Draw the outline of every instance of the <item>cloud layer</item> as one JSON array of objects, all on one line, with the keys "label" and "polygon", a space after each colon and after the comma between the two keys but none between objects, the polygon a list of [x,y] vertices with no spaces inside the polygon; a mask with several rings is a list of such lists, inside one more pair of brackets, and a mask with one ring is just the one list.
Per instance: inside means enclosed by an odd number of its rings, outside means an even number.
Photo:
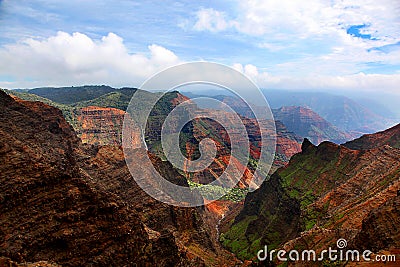
[{"label": "cloud layer", "polygon": [[371,37],[379,40],[379,44],[399,42],[400,28],[399,14],[400,8],[400,3],[395,0],[384,0],[380,1],[368,0],[361,1],[353,0],[338,1],[310,0],[306,2],[301,1],[281,0],[243,0],[238,3],[236,15],[233,19],[228,19],[223,12],[210,8],[202,8],[197,11],[197,21],[194,27],[197,30],[222,31],[231,27],[238,31],[249,35],[264,36],[273,39],[284,39],[289,40],[295,38],[308,38],[320,35],[336,35],[340,32],[346,31],[347,28],[353,25],[366,25],[362,30],[364,34],[369,34]]},{"label": "cloud layer", "polygon": [[122,38],[112,32],[98,40],[93,40],[86,35],[78,32],[71,34],[59,32],[54,36],[40,40],[30,38],[18,43],[4,46],[0,51],[0,73],[13,78],[15,82],[4,82],[0,83],[5,87],[28,84],[29,86],[73,85],[88,83],[99,84],[103,83],[118,86],[133,84],[137,86],[152,74],[166,67],[179,63],[178,57],[171,51],[161,46],[154,44],[148,46],[148,52],[144,54],[130,54],[123,42]]},{"label": "cloud layer", "polygon": [[369,91],[382,92],[399,92],[400,58],[400,2],[396,0],[373,1],[341,0],[315,0],[303,1],[283,0],[203,1],[181,1],[143,2],[123,1],[117,4],[102,0],[84,2],[75,0],[54,2],[46,0],[30,1],[0,1],[0,61],[0,87],[15,88],[92,84],[107,84],[115,86],[140,86],[143,81],[164,68],[182,62],[201,59],[227,64],[247,74],[261,87],[268,88]]},{"label": "cloud layer", "polygon": [[[81,33],[70,34],[58,31],[57,35],[45,39],[39,40],[29,38],[21,42],[3,47],[0,51],[0,73],[9,77],[13,77],[14,81],[6,81],[0,82],[1,87],[9,88],[43,86],[54,86],[92,84],[109,84],[115,86],[139,86],[143,81],[164,68],[183,62],[174,52],[155,44],[149,45],[147,54],[138,53],[134,54],[129,53],[121,38],[112,32],[98,40],[94,40]],[[266,71],[260,71],[255,65],[235,63],[231,67],[245,74],[259,86],[265,88],[332,90],[339,89],[376,91],[377,89],[392,93],[397,93],[400,82],[400,74],[387,75],[383,74],[367,74],[361,73],[349,75],[332,76],[322,75],[312,75],[300,77],[293,77],[289,75],[274,76]]]},{"label": "cloud layer", "polygon": [[[200,9],[196,12],[197,17],[192,30],[215,33],[243,35],[245,39],[265,51],[260,53],[260,57],[265,58],[264,66],[275,74],[283,75],[289,73],[298,77],[315,72],[320,75],[348,75],[360,72],[373,73],[386,71],[400,67],[400,2],[395,0],[374,1],[370,0],[360,1],[355,0],[333,1],[325,1],[313,0],[307,1],[275,0],[266,1],[260,0],[244,0],[239,2],[235,12],[229,16],[223,12],[212,8]],[[357,35],[348,30],[353,27],[359,30]],[[281,58],[280,62],[276,62],[275,57]],[[274,61],[270,65],[267,61]],[[385,64],[385,68],[380,67]]]},{"label": "cloud layer", "polygon": [[267,72],[260,72],[256,66],[249,64],[244,66],[239,63],[235,63],[233,68],[243,73],[256,83],[259,87],[264,88],[299,90],[309,90],[333,92],[344,91],[348,91],[377,92],[400,95],[399,85],[400,83],[400,73],[396,74],[370,74],[360,73],[348,75],[340,75],[336,76],[332,75],[312,75],[300,77],[282,76],[271,75]]}]

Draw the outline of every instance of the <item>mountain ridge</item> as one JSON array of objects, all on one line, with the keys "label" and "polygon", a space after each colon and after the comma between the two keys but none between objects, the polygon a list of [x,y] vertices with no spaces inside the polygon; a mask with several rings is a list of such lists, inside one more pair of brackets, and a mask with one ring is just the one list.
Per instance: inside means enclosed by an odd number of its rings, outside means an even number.
[{"label": "mountain ridge", "polygon": [[[313,249],[319,251],[330,246],[335,247],[334,240],[345,238],[355,249],[362,248],[361,244],[366,237],[370,238],[370,244],[376,242],[381,245],[368,248],[377,253],[382,250],[392,250],[395,254],[400,245],[398,240],[385,237],[385,243],[379,243],[379,236],[374,237],[374,232],[380,231],[380,235],[385,236],[381,230],[368,227],[369,223],[383,221],[376,214],[383,216],[397,216],[397,212],[392,212],[400,187],[400,150],[387,145],[367,150],[353,150],[346,147],[328,142],[323,142],[317,146],[313,145],[309,140],[305,139],[302,146],[302,152],[293,156],[290,160],[289,164],[275,172],[270,179],[265,181],[258,190],[248,194],[245,199],[244,207],[234,221],[224,223],[230,225],[221,236],[222,243],[242,259],[255,259],[257,251],[267,244],[269,249],[278,248],[283,248],[287,251],[294,248]],[[396,228],[390,224],[386,224],[393,237],[397,235]],[[400,217],[392,217],[394,221],[399,221]]]},{"label": "mountain ridge", "polygon": [[262,89],[263,92],[269,103],[272,108],[279,108],[282,106],[301,106],[309,108],[316,112],[322,117],[340,129],[351,134],[359,134],[372,133],[386,129],[394,122],[392,120],[376,114],[360,104],[348,97],[321,92],[300,91],[268,90]]},{"label": "mountain ridge", "polygon": [[324,141],[329,141],[340,144],[352,138],[351,135],[340,130],[324,119],[311,109],[299,106],[285,106],[278,109],[273,109],[274,118],[283,122],[289,130],[304,138],[310,139],[314,144],[318,144]]},{"label": "mountain ridge", "polygon": [[395,148],[400,148],[400,124],[398,124],[386,130],[377,133],[364,135],[354,140],[345,143],[342,145],[352,149],[362,149],[366,150],[386,145],[389,145]]}]

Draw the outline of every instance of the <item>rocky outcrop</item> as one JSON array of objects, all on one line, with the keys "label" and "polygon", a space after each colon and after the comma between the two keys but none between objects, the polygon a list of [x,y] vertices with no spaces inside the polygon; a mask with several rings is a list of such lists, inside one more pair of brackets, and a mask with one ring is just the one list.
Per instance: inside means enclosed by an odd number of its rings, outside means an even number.
[{"label": "rocky outcrop", "polygon": [[364,250],[368,249],[376,252],[389,249],[400,249],[400,230],[397,225],[400,225],[400,193],[397,196],[389,200],[384,204],[379,207],[372,210],[362,222],[361,230],[354,239],[353,246]]},{"label": "rocky outcrop", "polygon": [[101,144],[99,145],[109,144],[120,145],[122,142],[122,128],[124,116],[125,112],[121,110],[113,108],[108,108],[92,106],[77,109],[76,113],[78,124],[77,134],[81,138],[82,142],[92,144]]},{"label": "rocky outcrop", "polygon": [[275,121],[276,132],[277,136],[276,143],[276,152],[274,164],[279,167],[286,165],[291,157],[301,151],[301,139],[296,135],[292,132],[288,130],[282,122],[278,120],[279,121]]},{"label": "rocky outcrop", "polygon": [[[75,109],[74,114],[76,117],[75,130],[83,143],[103,145],[122,145],[122,130],[124,121],[125,111],[119,109],[94,106],[86,107]],[[143,147],[142,143],[141,132],[139,128],[132,119],[130,121],[129,126],[132,130],[132,135],[130,139],[131,146],[138,148]]]}]

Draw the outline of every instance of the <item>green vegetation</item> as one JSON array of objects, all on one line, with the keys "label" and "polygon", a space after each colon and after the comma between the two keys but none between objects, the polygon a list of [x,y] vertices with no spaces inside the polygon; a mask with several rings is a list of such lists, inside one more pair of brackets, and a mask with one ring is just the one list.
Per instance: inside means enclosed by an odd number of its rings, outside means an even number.
[{"label": "green vegetation", "polygon": [[250,238],[247,237],[245,233],[249,226],[251,222],[257,219],[257,216],[249,216],[235,224],[233,224],[230,230],[226,234],[221,234],[220,238],[220,242],[227,248],[238,256],[241,260],[255,258],[257,251],[261,249],[262,245],[261,238],[254,235]]},{"label": "green vegetation", "polygon": [[56,88],[50,87],[30,89],[28,92],[51,100],[58,103],[63,104],[67,104],[67,105],[94,99],[103,95],[117,90],[111,87],[103,85],[97,86],[93,86],[89,86],[69,87]]},{"label": "green vegetation", "polygon": [[71,104],[71,106],[76,107],[98,106],[100,107],[115,108],[123,110],[126,110],[130,101],[131,97],[128,96],[119,92],[111,92],[107,94],[106,94],[94,99],[86,101],[83,101]]},{"label": "green vegetation", "polygon": [[234,202],[238,202],[244,199],[247,193],[248,193],[248,189],[236,188],[225,188],[221,186],[213,185],[205,185],[193,182],[193,181],[188,180],[189,187],[193,190],[197,190],[204,198],[209,199],[213,198],[216,195],[222,195],[224,196],[220,199],[223,200],[229,200]]}]

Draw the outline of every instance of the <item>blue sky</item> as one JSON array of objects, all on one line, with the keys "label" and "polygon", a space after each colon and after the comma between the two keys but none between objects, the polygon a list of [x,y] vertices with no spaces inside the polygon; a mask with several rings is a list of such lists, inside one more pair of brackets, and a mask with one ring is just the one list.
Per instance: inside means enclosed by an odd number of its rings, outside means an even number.
[{"label": "blue sky", "polygon": [[117,86],[139,86],[147,78],[161,69],[182,62],[205,60],[226,64],[244,72],[261,87],[268,88],[296,89],[385,91],[389,93],[399,93],[400,75],[400,4],[397,0],[369,1],[346,0],[342,1],[245,0],[241,1],[98,1],[14,1],[2,0],[0,6],[0,88],[23,88],[27,87],[92,84],[102,83]]}]

